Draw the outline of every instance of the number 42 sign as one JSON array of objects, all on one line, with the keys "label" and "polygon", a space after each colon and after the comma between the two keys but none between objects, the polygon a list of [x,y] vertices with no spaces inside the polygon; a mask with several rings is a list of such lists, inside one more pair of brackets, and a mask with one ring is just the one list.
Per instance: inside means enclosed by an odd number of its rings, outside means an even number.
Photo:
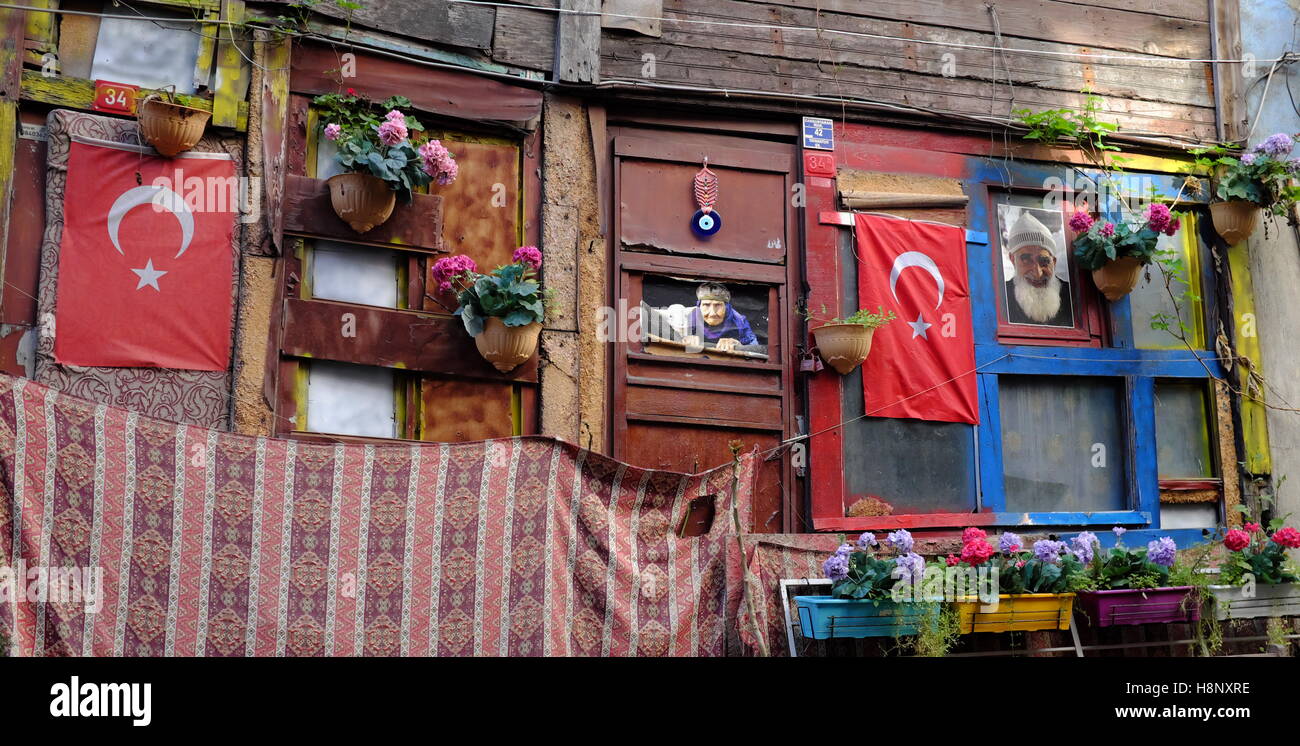
[{"label": "number 42 sign", "polygon": [[102,80],[95,80],[95,94],[92,109],[98,111],[122,114],[134,114],[139,87],[131,85]]}]

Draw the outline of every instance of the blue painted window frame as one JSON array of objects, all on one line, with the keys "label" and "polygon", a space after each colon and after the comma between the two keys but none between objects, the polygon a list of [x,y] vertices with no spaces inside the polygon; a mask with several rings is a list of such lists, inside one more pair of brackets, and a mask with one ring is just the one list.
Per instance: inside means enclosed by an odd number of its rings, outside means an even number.
[{"label": "blue painted window frame", "polygon": [[[1206,379],[1224,374],[1213,351],[1145,350],[1134,347],[1129,298],[1107,304],[1111,329],[1110,347],[1004,345],[998,338],[995,268],[990,261],[989,235],[997,229],[996,214],[991,209],[993,189],[1039,191],[1054,178],[1068,185],[1085,176],[1101,183],[1097,172],[1065,166],[977,159],[967,180],[969,198],[967,253],[971,290],[980,416],[977,432],[978,488],[979,509],[997,514],[997,525],[1050,525],[1108,528],[1116,524],[1141,529],[1160,529],[1159,477],[1156,460],[1155,385],[1158,378]],[[1122,378],[1125,394],[1127,511],[1007,513],[1004,480],[998,378],[1002,375],[1050,375]],[[1158,198],[1171,200],[1178,194],[1181,177],[1168,174],[1142,173],[1119,178],[1130,194],[1146,194],[1145,184],[1155,183]],[[1212,283],[1215,275],[1204,260],[1201,283],[1204,313],[1214,319]],[[1180,202],[1188,203],[1186,193]]]}]

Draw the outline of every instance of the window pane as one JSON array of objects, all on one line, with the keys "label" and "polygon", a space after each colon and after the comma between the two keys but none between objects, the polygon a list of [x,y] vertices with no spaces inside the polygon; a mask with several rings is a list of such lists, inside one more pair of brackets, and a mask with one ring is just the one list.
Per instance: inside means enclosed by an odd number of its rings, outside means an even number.
[{"label": "window pane", "polygon": [[[160,88],[174,85],[176,93],[191,94],[195,92],[194,75],[201,37],[193,31],[199,27],[187,23],[147,22],[114,18],[110,16],[101,19],[91,70],[91,78],[138,85],[148,88]],[[149,6],[145,14],[152,16],[173,16],[177,14]],[[133,15],[125,11],[108,7],[105,13],[121,15]]]},{"label": "window pane", "polygon": [[[1170,332],[1179,332],[1178,325],[1172,320],[1176,313],[1187,328],[1187,341],[1194,348],[1201,349],[1205,347],[1202,301],[1186,299],[1187,284],[1172,279],[1168,290],[1165,284],[1165,276],[1158,266],[1152,265],[1141,277],[1137,286],[1130,296],[1132,324],[1135,343],[1139,348],[1156,349],[1185,349],[1184,343]],[[1174,251],[1179,255],[1185,268],[1182,276],[1200,279],[1199,246],[1194,216],[1184,216],[1180,231],[1172,237],[1161,235],[1158,244],[1160,251]],[[1170,331],[1151,328],[1151,321],[1158,313],[1168,317]],[[1194,282],[1195,295],[1201,296],[1199,282]],[[1177,308],[1170,294],[1170,290],[1178,301]]]},{"label": "window pane", "polygon": [[316,139],[316,151],[315,178],[325,179],[338,174],[344,173],[344,169],[335,158],[338,151],[336,144],[332,141],[320,136],[318,131]]},{"label": "window pane", "polygon": [[1160,525],[1163,530],[1213,528],[1219,524],[1217,504],[1213,503],[1188,503],[1186,504],[1162,504],[1160,508]]},{"label": "window pane", "polygon": [[768,331],[770,286],[735,282],[726,283],[704,280],[646,275],[642,283],[642,329],[645,351],[654,354],[762,361],[768,360]]},{"label": "window pane", "polygon": [[1047,376],[1042,377],[1000,376],[999,385],[1006,509],[1010,511],[1093,511],[1126,509],[1124,440],[1122,436],[1122,386],[1114,380]]},{"label": "window pane", "polygon": [[391,369],[361,366],[325,361],[310,361],[308,371],[307,396],[307,430],[314,432],[388,438],[396,437],[396,416],[395,371]]},{"label": "window pane", "polygon": [[1158,471],[1161,479],[1210,478],[1215,474],[1210,442],[1210,422],[1205,386],[1201,383],[1159,382],[1156,387],[1155,410],[1156,414]]},{"label": "window pane", "polygon": [[312,297],[317,298],[393,308],[398,307],[398,256],[395,252],[316,239],[312,251]]},{"label": "window pane", "polygon": [[[849,502],[868,496],[876,497],[893,506],[893,514],[932,512],[967,512],[975,509],[974,460],[972,427],[964,424],[870,417],[847,424],[844,431],[844,465]],[[856,391],[860,398],[863,390],[860,382],[856,387],[847,383],[846,388]]]}]

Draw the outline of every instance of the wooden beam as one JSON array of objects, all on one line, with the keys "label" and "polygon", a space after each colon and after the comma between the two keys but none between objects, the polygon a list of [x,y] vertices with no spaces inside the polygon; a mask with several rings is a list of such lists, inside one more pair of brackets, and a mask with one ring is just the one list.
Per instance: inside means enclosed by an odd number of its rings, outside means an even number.
[{"label": "wooden beam", "polygon": [[[216,50],[217,84],[213,106],[212,125],[220,127],[234,127],[237,123],[241,98],[240,94],[247,82],[248,68],[244,64],[243,54],[237,45],[242,41],[236,38],[236,26],[222,24]],[[223,0],[221,18],[234,23],[242,22],[245,15],[244,0]]]},{"label": "wooden beam", "polygon": [[[21,71],[21,90],[23,99],[52,105],[58,107],[92,111],[95,94],[93,80],[65,76],[45,78],[39,70],[25,70]],[[176,94],[176,100],[183,105],[209,111],[213,109],[213,101],[195,96]],[[233,128],[239,131],[247,131],[247,101],[240,101],[238,107],[238,114]],[[137,95],[142,99],[152,93],[162,93],[155,90],[142,88]]]},{"label": "wooden beam", "polygon": [[15,159],[18,129],[18,109],[22,91],[21,82],[27,16],[26,11],[4,8],[0,10],[0,61],[0,281],[5,277],[4,257],[7,253],[10,214],[13,196]]},{"label": "wooden beam", "polygon": [[[1217,63],[1213,65],[1214,98],[1217,109],[1218,139],[1226,141],[1242,141],[1247,133],[1246,87],[1240,63]],[[1213,29],[1212,48],[1215,59],[1241,59],[1243,50],[1242,46],[1238,0],[1211,0],[1214,14],[1211,23]]]},{"label": "wooden beam", "polygon": [[286,165],[286,145],[288,137],[289,73],[291,59],[292,37],[286,36],[275,40],[266,31],[257,31],[257,44],[263,47],[260,57],[264,60],[261,78],[261,91],[250,92],[261,97],[260,130],[262,137],[262,177],[263,211],[272,253],[283,253],[284,212],[282,202],[285,189]]},{"label": "wooden beam", "polygon": [[877,193],[842,191],[840,195],[842,203],[847,207],[853,209],[900,208],[938,208],[965,207],[970,199],[965,195],[939,194],[891,193]]},{"label": "wooden beam", "polygon": [[599,0],[560,0],[560,7],[564,12],[557,14],[556,30],[555,73],[560,82],[595,83],[599,81],[601,32]]},{"label": "wooden beam", "polygon": [[338,217],[333,209],[328,184],[323,180],[290,174],[285,177],[283,197],[283,228],[285,232],[301,235],[319,237],[425,253],[440,253],[443,247],[443,199],[440,195],[414,194],[411,205],[398,204],[388,221],[360,235]]}]

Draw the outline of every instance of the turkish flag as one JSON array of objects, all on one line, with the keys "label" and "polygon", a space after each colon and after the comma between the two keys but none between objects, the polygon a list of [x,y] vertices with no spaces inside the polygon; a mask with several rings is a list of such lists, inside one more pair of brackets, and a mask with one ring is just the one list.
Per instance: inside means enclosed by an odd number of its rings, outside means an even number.
[{"label": "turkish flag", "polygon": [[233,161],[226,154],[194,153],[167,159],[126,147],[92,144],[75,140],[70,143],[64,199],[64,221],[58,271],[54,355],[58,363],[88,366],[150,367],[199,370],[227,370],[231,353],[233,232],[239,197]]},{"label": "turkish flag", "polygon": [[979,424],[973,330],[965,245],[965,230],[960,227],[859,214],[855,215],[860,307],[875,311],[881,305],[899,317],[875,331],[871,353],[863,365],[866,413],[875,416]]}]

